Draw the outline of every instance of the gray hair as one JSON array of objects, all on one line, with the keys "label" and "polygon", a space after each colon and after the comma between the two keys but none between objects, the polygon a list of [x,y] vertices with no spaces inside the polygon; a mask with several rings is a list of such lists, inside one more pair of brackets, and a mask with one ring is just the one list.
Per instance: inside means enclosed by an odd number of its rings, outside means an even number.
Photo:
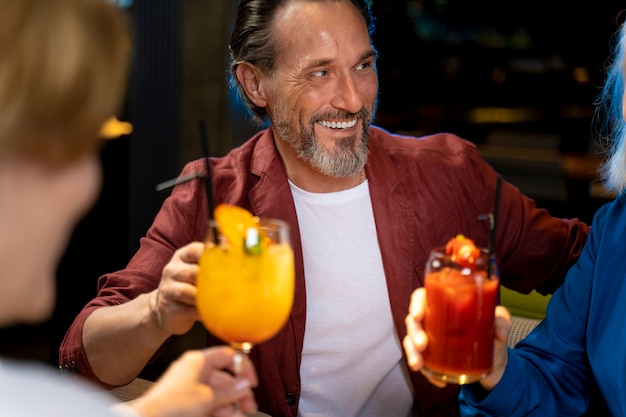
[{"label": "gray hair", "polygon": [[612,61],[608,69],[604,85],[599,95],[598,105],[594,117],[594,124],[598,126],[600,144],[606,156],[606,160],[600,169],[601,178],[608,190],[620,193],[626,188],[626,122],[623,115],[624,81],[626,75],[624,66],[626,57],[626,24],[623,24],[614,36],[615,42]]}]

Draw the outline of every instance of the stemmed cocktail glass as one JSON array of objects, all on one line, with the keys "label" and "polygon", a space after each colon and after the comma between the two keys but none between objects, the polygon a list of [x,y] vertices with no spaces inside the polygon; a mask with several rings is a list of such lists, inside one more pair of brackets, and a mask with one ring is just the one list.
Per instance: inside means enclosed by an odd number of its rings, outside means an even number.
[{"label": "stemmed cocktail glass", "polygon": [[215,223],[210,229],[210,234],[217,232],[218,239],[209,239],[200,261],[197,282],[197,307],[202,321],[207,330],[236,349],[239,355],[249,353],[252,347],[273,337],[285,324],[290,314],[294,295],[294,263],[288,224],[279,219],[258,219],[239,207],[228,205],[219,205],[215,211]]}]

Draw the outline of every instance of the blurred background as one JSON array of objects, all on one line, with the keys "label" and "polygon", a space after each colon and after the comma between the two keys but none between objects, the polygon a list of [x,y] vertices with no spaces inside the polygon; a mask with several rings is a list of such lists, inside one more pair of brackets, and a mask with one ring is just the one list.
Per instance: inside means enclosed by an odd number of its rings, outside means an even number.
[{"label": "blurred background", "polygon": [[[379,53],[380,98],[376,124],[391,131],[419,135],[448,131],[476,143],[484,157],[507,179],[558,217],[577,217],[589,222],[599,206],[612,198],[595,179],[599,160],[591,126],[595,97],[602,82],[612,36],[623,19],[623,3],[615,0],[568,2],[561,0],[375,0],[372,8],[379,24],[374,40]],[[256,130],[227,84],[227,48],[236,6],[235,0],[118,0],[134,29],[134,57],[126,103],[118,118],[132,122],[133,133],[107,143],[102,154],[105,180],[100,200],[76,230],[58,273],[58,305],[50,322],[35,326],[18,326],[0,331],[0,354],[37,359],[57,366],[57,350],[67,328],[85,303],[95,295],[97,279],[103,273],[124,268],[168,193],[155,191],[156,184],[177,176],[184,163],[203,155],[197,127],[200,119],[206,121],[211,155],[222,155],[245,140]]]}]

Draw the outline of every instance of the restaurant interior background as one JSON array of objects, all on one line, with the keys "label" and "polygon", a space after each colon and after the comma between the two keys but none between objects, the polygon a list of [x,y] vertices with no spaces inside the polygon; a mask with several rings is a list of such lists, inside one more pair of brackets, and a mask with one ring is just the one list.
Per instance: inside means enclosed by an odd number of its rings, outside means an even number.
[{"label": "restaurant interior background", "polygon": [[[622,20],[623,3],[616,0],[586,1],[576,4],[562,0],[375,0],[372,7],[378,22],[375,43],[379,53],[380,96],[376,124],[393,131],[421,135],[443,131],[453,132],[477,144],[486,159],[506,178],[557,216],[581,218],[589,223],[598,206],[611,199],[596,180],[597,150],[591,137],[591,119],[598,87],[602,83],[612,35]],[[56,365],[59,344],[72,319],[95,293],[97,279],[101,274],[123,268],[135,250],[167,193],[155,191],[155,185],[177,175],[184,162],[203,156],[198,127],[201,119],[206,123],[211,155],[222,155],[248,138],[255,129],[226,83],[227,47],[236,5],[235,0],[119,0],[134,28],[135,50],[127,99],[120,118],[132,122],[133,133],[107,143],[102,154],[105,181],[100,199],[75,232],[58,272],[58,305],[51,320],[41,325],[21,325],[0,331],[0,354],[22,358],[32,358]]]}]

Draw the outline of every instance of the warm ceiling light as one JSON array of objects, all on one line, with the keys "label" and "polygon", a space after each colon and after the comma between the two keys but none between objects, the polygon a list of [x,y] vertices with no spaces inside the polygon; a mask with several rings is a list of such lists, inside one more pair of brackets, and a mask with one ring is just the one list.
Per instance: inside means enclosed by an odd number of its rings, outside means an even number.
[{"label": "warm ceiling light", "polygon": [[132,124],[128,122],[123,122],[119,120],[114,116],[104,122],[100,130],[100,136],[105,139],[113,139],[123,135],[127,135],[131,133],[133,129]]}]

